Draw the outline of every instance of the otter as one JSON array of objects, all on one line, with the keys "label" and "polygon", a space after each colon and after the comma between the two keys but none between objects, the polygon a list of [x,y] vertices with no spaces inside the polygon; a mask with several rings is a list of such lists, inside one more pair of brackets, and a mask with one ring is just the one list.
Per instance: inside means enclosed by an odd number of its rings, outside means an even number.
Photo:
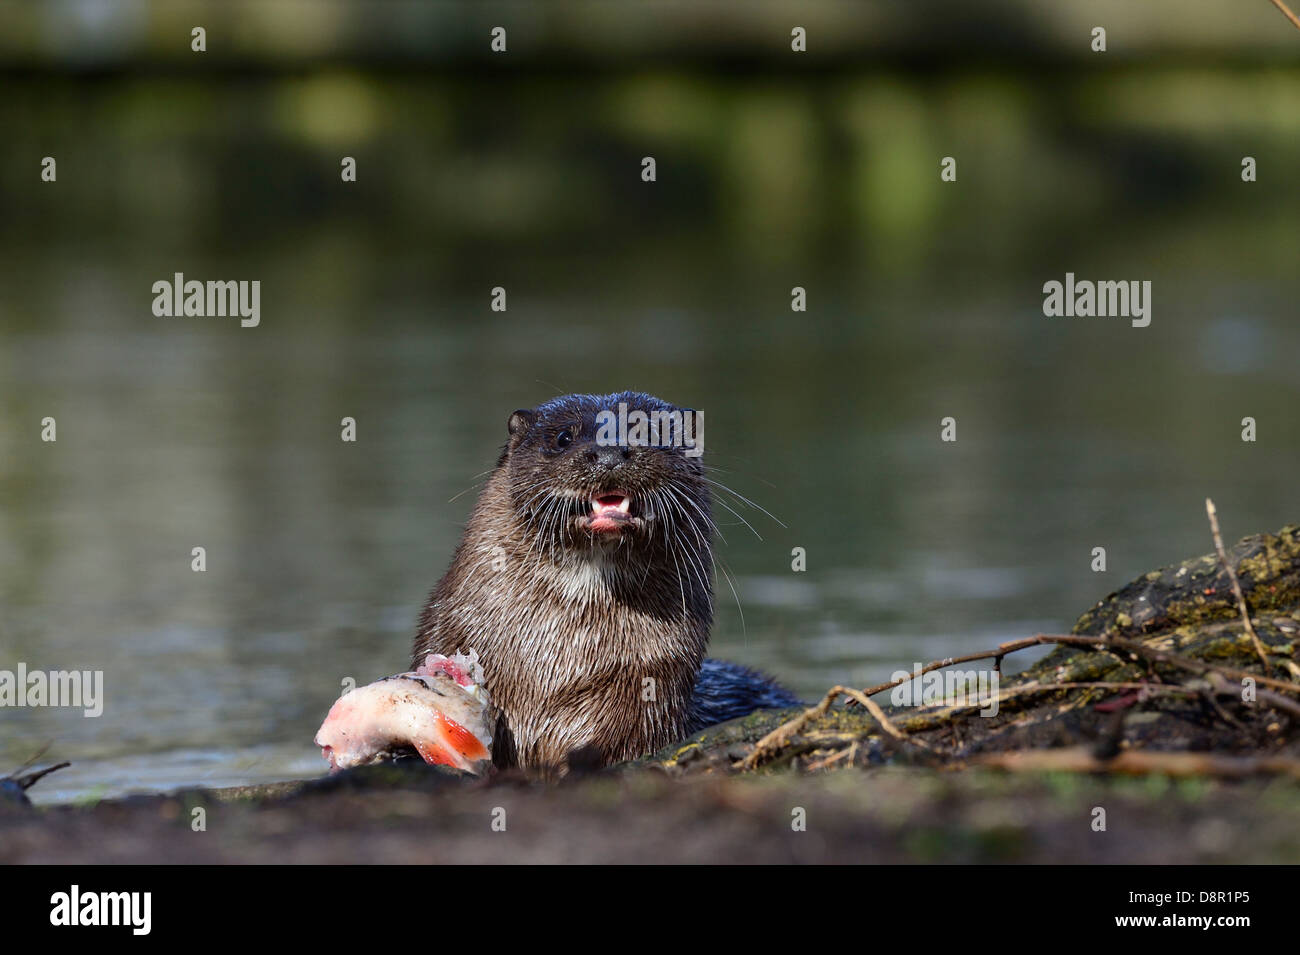
[{"label": "otter", "polygon": [[492,757],[497,767],[563,771],[570,757],[579,752],[585,762],[603,765],[644,756],[703,727],[766,707],[797,705],[798,699],[776,683],[743,666],[704,658],[712,620],[712,500],[702,461],[665,430],[653,440],[610,441],[600,427],[604,412],[657,414],[677,423],[690,411],[640,392],[564,396],[509,416],[507,442],[473,510],[448,570],[433,590],[421,614],[413,651],[413,668],[428,654],[477,653],[483,668],[483,681],[498,711]]}]

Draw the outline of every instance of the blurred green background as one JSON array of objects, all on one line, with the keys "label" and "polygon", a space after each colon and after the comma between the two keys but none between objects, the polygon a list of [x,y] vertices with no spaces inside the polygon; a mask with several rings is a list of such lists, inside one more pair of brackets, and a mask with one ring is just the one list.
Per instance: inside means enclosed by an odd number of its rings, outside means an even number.
[{"label": "blurred green background", "polygon": [[[1230,538],[1297,520],[1300,36],[1269,3],[611,3],[47,3],[0,6],[0,668],[104,669],[105,716],[58,710],[0,710],[0,770],[53,739],[50,756],[77,763],[35,790],[46,801],[128,789],[268,780],[321,771],[311,736],[346,675],[364,682],[405,667],[418,606],[445,566],[512,410],[563,392],[638,388],[705,410],[710,464],[784,523],[744,510],[757,535],[723,512],[721,556],[739,596],[721,579],[713,654],[768,668],[810,699],[832,682],[866,685],[914,663],[1069,624],[1091,603],[1146,569],[1211,549],[1202,500],[1213,495]],[[241,330],[237,319],[155,318],[151,285],[179,270],[191,278],[261,280],[261,327]],[[1082,278],[1151,280],[1153,323],[1043,317],[1041,285],[1070,271]],[[809,29],[809,53],[789,52],[793,25]],[[489,53],[489,29],[506,26],[508,53]],[[341,417],[358,419],[358,443],[339,442]],[[942,417],[958,419],[957,444],[937,440]],[[808,549],[808,573],[789,572],[793,546]],[[357,158],[358,182],[340,182],[340,157]],[[957,157],[958,182],[939,181],[942,156]],[[790,312],[791,287],[808,289],[808,312]],[[58,182],[40,182],[41,157],[57,158]],[[490,311],[490,288],[507,288],[509,311]],[[58,419],[58,443],[39,441],[44,416]],[[1239,440],[1245,415],[1259,420],[1258,443]],[[1107,27],[1108,52],[1089,49],[1093,25]],[[641,157],[657,158],[658,182],[641,182]],[[1258,160],[1258,182],[1240,181],[1242,156]],[[194,25],[207,28],[207,53],[189,50]],[[193,546],[207,548],[208,572],[190,571]],[[1108,572],[1090,571],[1094,546],[1108,549]]]}]

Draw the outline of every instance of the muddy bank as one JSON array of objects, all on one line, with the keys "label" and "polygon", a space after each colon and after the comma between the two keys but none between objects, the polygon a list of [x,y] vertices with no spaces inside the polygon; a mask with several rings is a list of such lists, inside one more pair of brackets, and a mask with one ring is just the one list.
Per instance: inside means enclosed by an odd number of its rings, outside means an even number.
[{"label": "muddy bank", "polygon": [[[265,788],[259,793],[197,791],[173,797],[144,797],[106,803],[90,809],[52,808],[21,819],[0,819],[0,862],[234,863],[665,862],[1292,862],[1300,857],[1300,795],[1289,781],[1257,779],[1241,782],[1008,774],[987,770],[951,774],[896,766],[803,776],[793,774],[675,779],[654,769],[606,775],[548,787],[507,780],[484,783],[447,778],[418,764],[402,770],[357,771],[347,781]],[[206,810],[206,831],[191,831],[195,808]],[[1106,809],[1106,832],[1092,830],[1097,807]],[[801,809],[806,831],[792,828]]]},{"label": "muddy bank", "polygon": [[1254,623],[1254,638],[1241,622],[1229,575],[1212,554],[1147,574],[1087,611],[1049,657],[1000,683],[997,716],[979,716],[979,706],[892,707],[883,691],[861,705],[761,713],[715,728],[635,763],[546,785],[510,773],[481,781],[407,761],[314,781],[106,801],[90,807],[35,808],[0,802],[0,862],[1161,862],[1294,862],[1300,859],[1300,809],[1297,635],[1300,631],[1300,528],[1241,540],[1229,553]]}]

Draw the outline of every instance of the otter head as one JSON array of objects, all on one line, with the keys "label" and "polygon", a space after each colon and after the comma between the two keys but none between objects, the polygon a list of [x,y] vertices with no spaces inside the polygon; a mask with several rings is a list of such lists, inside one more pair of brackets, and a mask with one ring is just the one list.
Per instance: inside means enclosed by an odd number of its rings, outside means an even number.
[{"label": "otter head", "polygon": [[708,551],[710,526],[710,499],[701,458],[703,447],[702,415],[644,394],[624,392],[608,395],[568,395],[555,398],[532,410],[517,410],[509,419],[509,439],[501,459],[515,511],[550,552],[560,549],[590,552],[625,551],[672,540]]}]

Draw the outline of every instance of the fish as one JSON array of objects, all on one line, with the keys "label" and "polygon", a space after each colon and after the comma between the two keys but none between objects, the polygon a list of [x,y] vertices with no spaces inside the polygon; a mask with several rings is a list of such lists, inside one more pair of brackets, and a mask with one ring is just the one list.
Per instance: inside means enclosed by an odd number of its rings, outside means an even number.
[{"label": "fish", "polygon": [[389,759],[410,746],[430,765],[441,765],[482,776],[490,768],[494,713],[475,652],[449,657],[431,652],[415,670],[396,674],[348,691],[333,704],[314,739],[333,772]]}]

